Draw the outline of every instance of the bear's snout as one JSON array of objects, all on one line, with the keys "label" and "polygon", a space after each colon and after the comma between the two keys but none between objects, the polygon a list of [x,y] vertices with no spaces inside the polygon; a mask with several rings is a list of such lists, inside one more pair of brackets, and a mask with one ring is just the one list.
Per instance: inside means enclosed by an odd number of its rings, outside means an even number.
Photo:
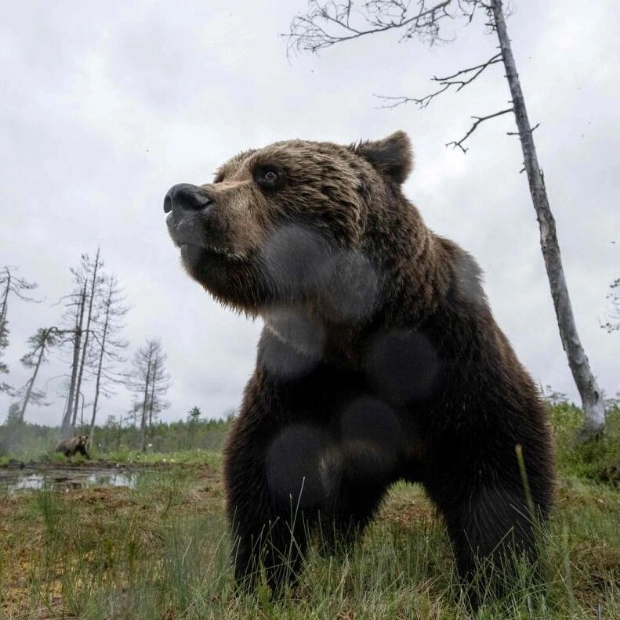
[{"label": "bear's snout", "polygon": [[164,200],[164,212],[167,213],[181,211],[201,211],[213,205],[215,200],[208,195],[199,187],[191,184],[184,183],[173,186],[167,193]]}]

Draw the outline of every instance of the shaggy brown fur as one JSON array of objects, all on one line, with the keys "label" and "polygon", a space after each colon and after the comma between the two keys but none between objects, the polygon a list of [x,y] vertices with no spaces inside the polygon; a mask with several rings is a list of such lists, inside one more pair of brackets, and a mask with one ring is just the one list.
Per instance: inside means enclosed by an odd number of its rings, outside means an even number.
[{"label": "shaggy brown fur", "polygon": [[[461,577],[470,584],[480,560],[486,560],[481,584],[502,591],[511,572],[510,554],[523,552],[536,562],[535,524],[549,516],[554,475],[550,433],[539,394],[492,316],[480,284],[480,271],[473,258],[457,245],[432,233],[400,189],[413,165],[408,137],[400,131],[384,140],[349,146],[301,141],[283,142],[237,155],[219,170],[213,183],[201,186],[177,185],[168,192],[164,203],[169,230],[189,274],[221,302],[265,320],[256,366],[225,450],[225,477],[230,525],[237,541],[234,552],[236,576],[241,583],[252,584],[262,563],[270,584],[277,588],[298,571],[312,528],[319,528],[328,548],[339,540],[353,540],[373,517],[388,487],[398,479],[422,483],[446,521]],[[528,505],[515,450],[521,445],[533,506]],[[469,590],[476,603],[477,588]]]},{"label": "shaggy brown fur", "polygon": [[56,452],[61,452],[68,458],[74,457],[78,452],[88,459],[91,459],[86,449],[88,442],[88,436],[80,435],[72,438],[63,440],[58,443],[56,447]]}]

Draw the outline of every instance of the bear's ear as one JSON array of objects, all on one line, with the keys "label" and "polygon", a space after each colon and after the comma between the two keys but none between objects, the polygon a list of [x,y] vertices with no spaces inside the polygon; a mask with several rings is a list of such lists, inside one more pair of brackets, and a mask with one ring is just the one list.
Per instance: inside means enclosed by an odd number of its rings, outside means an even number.
[{"label": "bear's ear", "polygon": [[413,155],[409,138],[405,132],[399,130],[382,140],[362,142],[351,147],[353,152],[367,160],[377,171],[401,184],[406,180],[413,167]]}]

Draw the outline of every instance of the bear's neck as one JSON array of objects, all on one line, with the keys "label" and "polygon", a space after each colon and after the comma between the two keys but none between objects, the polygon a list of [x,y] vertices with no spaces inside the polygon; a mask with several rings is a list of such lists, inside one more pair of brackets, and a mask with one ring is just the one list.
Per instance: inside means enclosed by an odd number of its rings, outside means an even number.
[{"label": "bear's neck", "polygon": [[378,310],[380,321],[386,328],[405,326],[416,327],[425,323],[435,314],[446,298],[453,279],[452,266],[452,243],[436,235],[427,227],[414,205],[402,197],[389,215],[394,218],[389,224],[389,235],[384,232],[386,214],[379,215],[368,223],[371,229],[366,231],[365,237],[369,240],[369,247],[364,248],[365,255],[375,257],[382,283],[382,298]]},{"label": "bear's neck", "polygon": [[362,334],[368,327],[358,324],[337,323],[317,312],[314,305],[310,308],[300,305],[295,306],[273,307],[262,313],[266,331],[269,335],[299,354],[312,360],[334,362],[342,365],[353,366],[357,365],[359,342],[363,339]]},{"label": "bear's neck", "polygon": [[[368,312],[362,316],[338,318],[321,293],[307,303],[289,304],[267,308],[261,311],[267,334],[306,357],[353,367],[361,366],[367,343],[376,333],[396,328],[425,329],[436,315],[446,311],[447,297],[455,279],[453,267],[459,249],[455,244],[436,235],[427,227],[416,208],[401,196],[401,201],[388,213],[380,211],[370,218],[364,236],[370,243],[360,251],[377,269],[378,289],[367,293],[376,298]],[[386,226],[391,232],[386,235]]]},{"label": "bear's neck", "polygon": [[332,314],[321,312],[321,303],[291,305],[270,307],[261,313],[267,334],[306,358],[352,368],[362,368],[368,342],[379,332],[395,329],[424,329],[442,304],[450,285],[449,264],[440,257],[445,253],[441,240],[428,230],[428,239],[416,250],[412,249],[408,265],[416,265],[410,272],[389,264],[382,275],[379,299],[372,313],[357,321],[336,321]]}]

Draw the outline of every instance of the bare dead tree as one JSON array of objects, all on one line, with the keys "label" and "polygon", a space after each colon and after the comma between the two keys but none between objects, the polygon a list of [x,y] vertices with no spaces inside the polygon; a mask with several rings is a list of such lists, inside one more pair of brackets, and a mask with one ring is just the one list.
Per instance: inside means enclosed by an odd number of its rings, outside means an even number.
[{"label": "bare dead tree", "polygon": [[[11,266],[4,266],[0,271],[0,374],[8,374],[9,370],[7,365],[1,359],[5,350],[8,346],[9,342],[8,313],[9,299],[11,295],[15,296],[24,301],[30,301],[38,303],[41,301],[28,296],[26,292],[34,289],[39,286],[15,275],[16,268]],[[0,381],[0,392],[11,392],[11,385]]]},{"label": "bare dead tree", "polygon": [[555,221],[548,200],[542,169],[539,165],[533,137],[533,130],[530,124],[511,46],[507,31],[501,0],[490,0],[494,26],[498,37],[512,99],[530,190],[540,229],[540,241],[562,342],[572,374],[581,397],[585,420],[582,432],[584,438],[595,436],[605,428],[605,409],[603,395],[590,368],[589,362],[579,338],[563,268]]},{"label": "bare dead tree", "polygon": [[12,294],[25,301],[40,303],[40,300],[35,299],[25,294],[25,291],[29,291],[38,287],[38,284],[29,282],[22,278],[15,276],[14,272],[17,268],[10,266],[4,266],[0,271],[0,285],[1,289],[0,314],[0,326],[4,325],[7,319],[8,311],[8,304],[9,298]]},{"label": "bare dead tree", "polygon": [[93,335],[94,340],[97,351],[97,365],[95,373],[95,388],[89,436],[89,444],[93,445],[96,418],[100,396],[109,397],[114,394],[113,385],[121,382],[124,378],[115,370],[115,366],[125,361],[121,354],[122,350],[128,346],[128,342],[120,337],[119,334],[123,327],[122,320],[128,311],[128,307],[124,305],[124,297],[118,280],[114,275],[106,277],[103,296],[100,303],[99,316]]},{"label": "bare dead tree", "polygon": [[498,37],[499,51],[487,60],[444,77],[433,77],[432,81],[438,84],[437,90],[421,98],[403,97],[381,97],[385,107],[392,107],[411,102],[423,109],[436,97],[448,91],[458,92],[479,78],[485,71],[501,62],[511,93],[511,107],[481,116],[473,116],[474,123],[462,138],[446,145],[466,151],[464,144],[483,122],[513,112],[518,130],[512,134],[519,136],[532,200],[539,224],[541,247],[561,338],[571,372],[581,398],[584,415],[584,425],[581,432],[582,439],[589,439],[600,433],[605,427],[605,410],[603,396],[594,376],[577,331],[563,268],[555,221],[550,208],[542,170],[538,162],[533,136],[534,127],[530,125],[507,29],[502,0],[449,0],[429,2],[425,0],[359,0],[309,0],[307,13],[294,17],[288,35],[289,49],[314,52],[354,39],[391,30],[400,31],[402,41],[417,38],[431,45],[443,40],[441,29],[445,21],[471,24],[477,14],[483,14],[487,31]]},{"label": "bare dead tree", "polygon": [[82,254],[79,267],[71,268],[76,288],[66,299],[67,310],[63,317],[62,333],[66,335],[63,344],[70,346],[72,353],[71,368],[66,408],[61,426],[61,433],[64,438],[71,435],[75,428],[80,407],[80,395],[82,399],[82,411],[85,405],[83,384],[85,380],[92,377],[92,373],[95,366],[96,355],[92,337],[105,281],[102,271],[103,265],[99,248],[93,260],[88,254]]},{"label": "bare dead tree", "polygon": [[166,356],[158,339],[151,339],[135,353],[133,364],[133,371],[128,382],[128,387],[139,395],[140,400],[137,404],[141,411],[140,436],[141,451],[146,451],[147,429],[151,427],[155,416],[170,405],[163,398],[170,385],[170,377],[165,367]]},{"label": "bare dead tree", "polygon": [[79,398],[78,394],[77,379],[79,373],[81,346],[82,342],[84,319],[84,313],[86,305],[87,289],[87,283],[83,282],[82,287],[71,296],[69,319],[73,318],[74,324],[73,329],[65,329],[64,332],[71,334],[70,338],[64,342],[71,343],[72,353],[71,371],[68,395],[65,409],[61,425],[61,436],[64,440],[73,434],[74,426],[72,423],[72,416],[74,408],[74,404]]},{"label": "bare dead tree", "polygon": [[[86,286],[85,309],[85,320],[82,333],[83,335],[81,344],[82,348],[79,357],[79,367],[77,375],[76,386],[77,394],[82,390],[82,384],[84,377],[84,370],[91,353],[89,346],[91,342],[90,336],[93,323],[96,317],[93,313],[97,306],[96,302],[104,282],[104,278],[101,274],[101,270],[103,266],[100,255],[100,250],[98,247],[94,260],[90,258],[88,254],[82,254],[80,269],[72,270],[75,278],[78,283],[84,281]],[[79,399],[75,398],[72,419],[72,427],[75,427],[77,419]]]},{"label": "bare dead tree", "polygon": [[[1,359],[4,353],[4,351],[8,346],[8,328],[5,321],[0,326],[0,375],[4,375],[9,373],[9,369],[6,363],[4,363]],[[11,385],[5,382],[0,382],[0,392],[11,392]]]},{"label": "bare dead tree", "polygon": [[27,382],[22,390],[24,394],[18,416],[19,423],[23,423],[27,407],[30,402],[41,403],[45,396],[45,392],[38,391],[34,388],[38,373],[42,365],[47,362],[47,355],[50,349],[58,345],[60,340],[61,335],[57,327],[39,328],[36,333],[28,339],[30,350],[21,358],[21,362],[26,368],[33,369],[33,374]]}]

